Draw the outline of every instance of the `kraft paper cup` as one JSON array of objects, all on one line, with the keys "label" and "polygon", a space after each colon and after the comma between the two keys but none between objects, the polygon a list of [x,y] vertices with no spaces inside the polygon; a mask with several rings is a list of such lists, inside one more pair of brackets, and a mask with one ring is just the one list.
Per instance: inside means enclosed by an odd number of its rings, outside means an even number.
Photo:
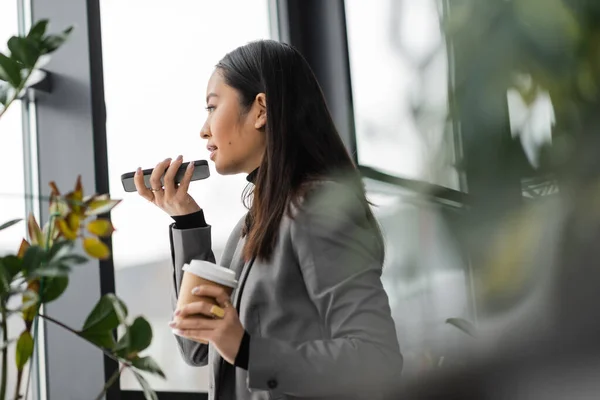
[{"label": "kraft paper cup", "polygon": [[[217,286],[223,288],[230,296],[237,285],[237,281],[235,278],[235,272],[229,269],[207,261],[199,260],[192,260],[189,264],[185,264],[182,269],[184,272],[179,292],[177,304],[178,309],[192,302],[203,301],[211,304],[218,305],[214,298],[192,295],[192,289],[198,286],[205,285]],[[193,318],[209,318],[203,315],[198,315]]]}]

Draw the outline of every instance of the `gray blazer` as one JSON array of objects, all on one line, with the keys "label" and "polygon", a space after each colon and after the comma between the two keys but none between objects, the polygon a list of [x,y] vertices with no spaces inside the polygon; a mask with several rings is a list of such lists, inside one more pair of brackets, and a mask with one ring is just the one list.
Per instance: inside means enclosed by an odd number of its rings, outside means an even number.
[{"label": "gray blazer", "polygon": [[[233,366],[223,360],[213,347],[176,336],[181,353],[188,364],[195,366],[210,366],[209,399],[227,400],[292,399],[382,399],[397,386],[403,363],[387,296],[381,284],[382,256],[378,250],[377,242],[358,197],[342,184],[325,182],[293,212],[293,218],[286,216],[282,219],[276,248],[270,261],[244,262],[242,255],[244,240],[241,236],[243,219],[237,224],[226,245],[220,264],[235,271],[240,285],[233,295],[233,303],[238,310],[241,322],[251,336],[248,370]],[[179,290],[183,264],[193,259],[215,261],[211,246],[211,227],[181,230],[171,226],[171,241],[174,270],[174,303]]]}]

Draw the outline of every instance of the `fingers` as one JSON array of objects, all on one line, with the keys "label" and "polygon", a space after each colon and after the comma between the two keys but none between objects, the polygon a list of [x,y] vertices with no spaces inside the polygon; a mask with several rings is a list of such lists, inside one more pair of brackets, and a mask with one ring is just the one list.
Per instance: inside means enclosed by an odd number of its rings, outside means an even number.
[{"label": "fingers", "polygon": [[209,317],[214,317],[222,318],[225,314],[223,308],[214,305],[203,301],[199,301],[197,302],[193,302],[186,305],[175,311],[174,315],[179,318],[186,318],[195,315],[203,315]]},{"label": "fingers", "polygon": [[213,330],[218,328],[220,320],[207,318],[203,317],[190,317],[186,318],[178,318],[174,320],[169,322],[169,326],[174,329],[187,330]]},{"label": "fingers", "polygon": [[214,330],[192,330],[194,329],[187,330],[177,329],[173,329],[172,332],[176,335],[205,344],[213,341],[214,337]]},{"label": "fingers", "polygon": [[162,198],[163,192],[162,190],[157,190],[163,188],[163,183],[161,182],[161,178],[166,170],[170,164],[172,158],[168,158],[163,161],[157,164],[152,173],[150,179],[150,183],[151,189],[155,190],[153,194],[158,201]]},{"label": "fingers", "polygon": [[169,197],[174,196],[177,190],[177,187],[175,181],[175,177],[179,168],[183,162],[183,158],[180,154],[170,165],[167,170],[164,176],[165,195]]},{"label": "fingers", "polygon": [[134,176],[134,181],[136,189],[139,195],[143,198],[149,201],[151,201],[155,198],[151,190],[147,188],[144,182],[144,179],[141,168],[138,168]]},{"label": "fingers", "polygon": [[184,193],[187,193],[191,180],[194,170],[194,165],[192,160],[188,165],[185,172],[184,176],[181,181],[179,187],[180,191]]},{"label": "fingers", "polygon": [[221,307],[226,308],[231,306],[230,295],[221,287],[209,285],[203,285],[193,288],[191,293],[197,296],[209,297],[214,298]]}]

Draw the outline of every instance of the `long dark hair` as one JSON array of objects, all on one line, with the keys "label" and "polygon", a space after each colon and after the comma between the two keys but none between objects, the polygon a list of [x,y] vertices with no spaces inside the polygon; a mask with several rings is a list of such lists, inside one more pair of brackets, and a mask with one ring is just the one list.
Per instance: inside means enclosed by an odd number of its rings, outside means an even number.
[{"label": "long dark hair", "polygon": [[270,259],[276,244],[280,223],[285,212],[305,194],[304,189],[308,187],[307,183],[322,179],[330,179],[343,174],[345,181],[355,188],[363,203],[368,220],[372,224],[383,254],[383,239],[378,225],[369,207],[361,178],[335,127],[318,82],[304,57],[292,46],[272,40],[261,40],[239,47],[226,55],[216,66],[227,84],[239,92],[242,113],[248,111],[259,93],[265,93],[267,113],[266,133],[266,151],[255,178],[253,191],[245,195],[245,204],[249,211],[243,233],[246,237],[244,252],[246,258]]}]

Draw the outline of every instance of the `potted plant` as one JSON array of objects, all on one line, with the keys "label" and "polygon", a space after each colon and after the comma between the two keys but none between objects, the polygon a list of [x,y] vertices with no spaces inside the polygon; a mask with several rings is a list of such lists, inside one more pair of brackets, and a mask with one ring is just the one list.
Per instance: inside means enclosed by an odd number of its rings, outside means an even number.
[{"label": "potted plant", "polygon": [[[100,298],[80,329],[74,329],[47,315],[40,313],[40,307],[59,298],[69,285],[69,273],[76,267],[87,262],[89,258],[104,259],[110,256],[110,249],[101,239],[111,237],[114,230],[110,220],[104,217],[120,200],[111,199],[108,194],[86,196],[79,177],[73,190],[63,195],[54,183],[50,183],[52,190],[50,197],[42,200],[49,201],[50,219],[41,227],[32,214],[27,219],[28,240],[23,239],[20,248],[13,253],[0,257],[0,321],[2,337],[0,341],[0,400],[22,398],[29,385],[22,382],[25,368],[30,367],[36,341],[39,319],[43,318],[71,332],[99,348],[108,356],[119,362],[121,366],[107,382],[96,398],[100,399],[126,368],[132,369],[144,392],[146,399],[158,399],[139,371],[156,374],[164,378],[164,373],[150,356],[141,357],[140,353],[150,345],[152,338],[151,325],[141,316],[129,321],[126,304],[113,294],[108,294]],[[0,119],[7,109],[22,96],[25,90],[43,79],[45,74],[41,69],[52,53],[60,48],[67,39],[72,29],[67,29],[59,34],[46,34],[48,20],[42,20],[34,24],[26,36],[13,36],[8,42],[9,55],[0,53]],[[19,315],[23,328],[18,337],[8,337],[9,318]],[[15,387],[7,388],[8,363],[15,363],[17,374]],[[0,225],[0,230],[5,230],[22,221],[13,220]],[[8,360],[8,350],[9,346],[15,346],[16,360]],[[123,334],[117,339],[114,332],[118,327]],[[8,305],[15,303],[15,299],[20,300],[15,308]]]}]

